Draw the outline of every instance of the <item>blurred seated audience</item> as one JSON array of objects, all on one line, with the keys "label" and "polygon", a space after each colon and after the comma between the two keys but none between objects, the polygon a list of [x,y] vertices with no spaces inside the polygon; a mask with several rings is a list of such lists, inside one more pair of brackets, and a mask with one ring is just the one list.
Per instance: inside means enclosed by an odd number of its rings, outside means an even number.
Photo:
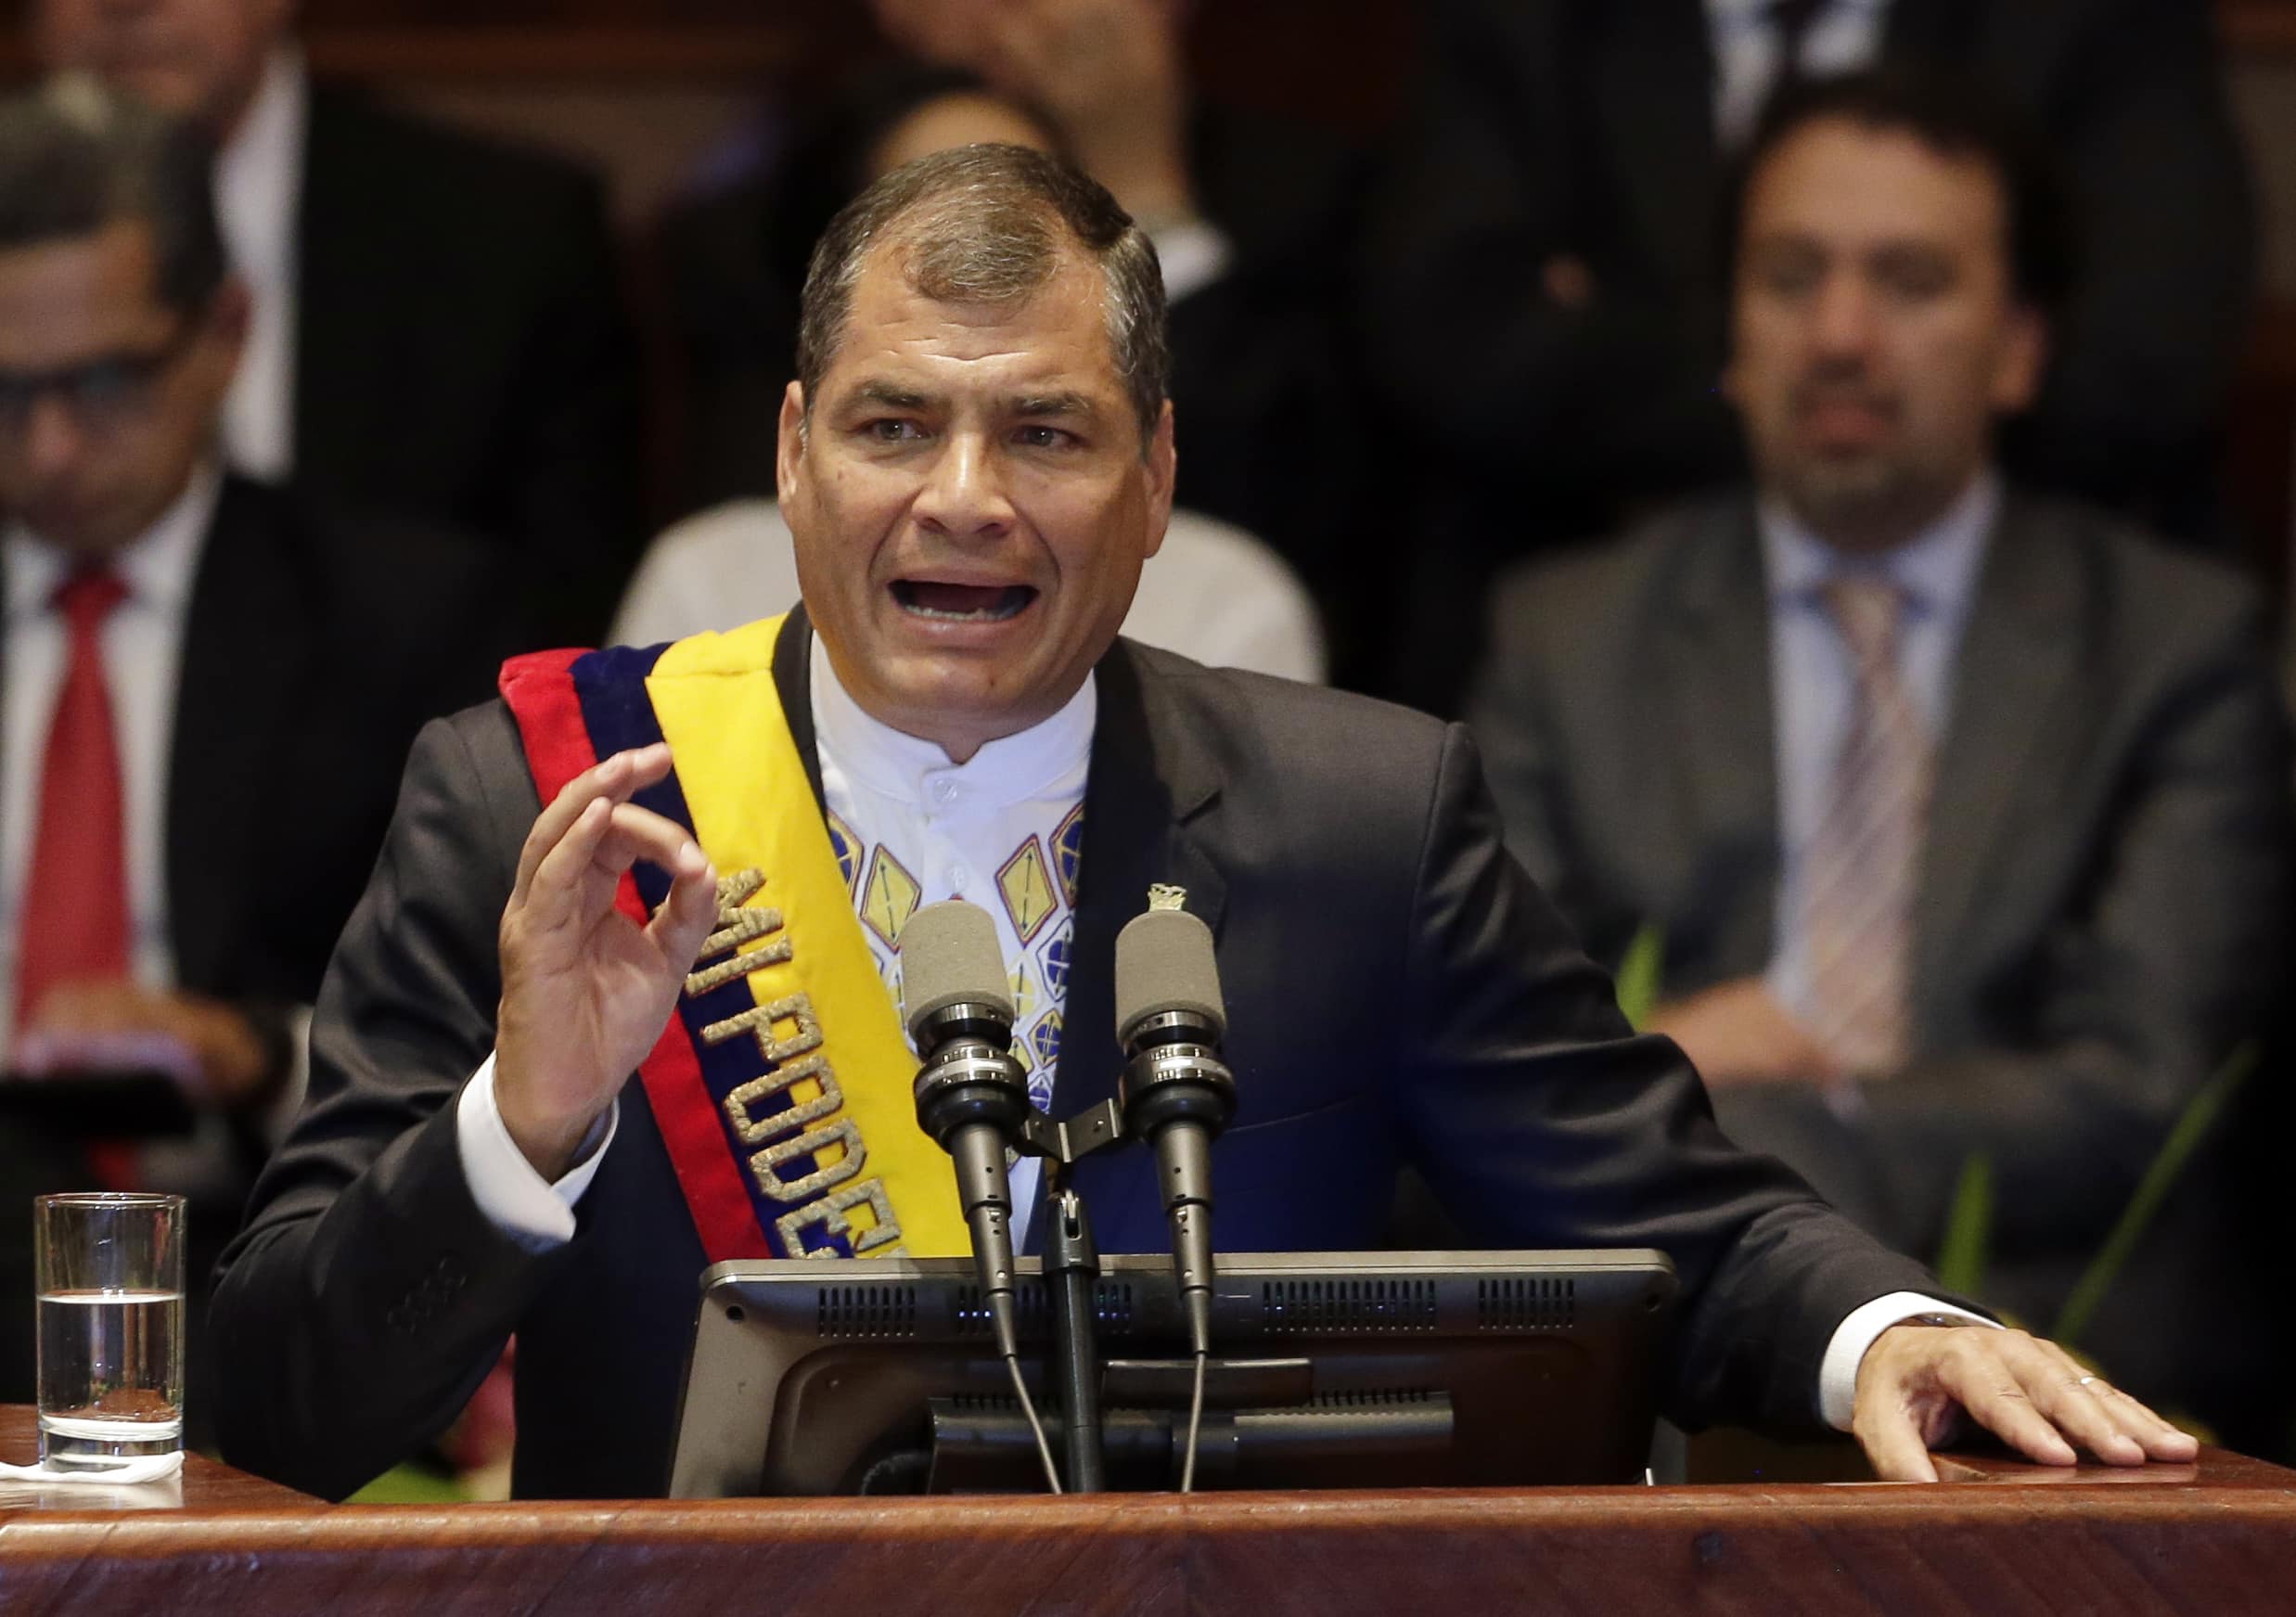
[{"label": "blurred seated audience", "polygon": [[[1788,91],[1755,136],[1737,239],[1730,393],[1752,447],[1753,483],[1669,509],[1613,545],[1531,566],[1505,582],[1474,715],[1512,846],[1599,958],[1619,962],[1644,928],[1661,939],[1663,999],[1652,1021],[1692,1056],[1733,1138],[1784,1157],[1848,1213],[1902,1250],[1933,1255],[1966,1163],[1987,1159],[1996,1199],[1990,1301],[2044,1329],[2187,1104],[2238,1046],[2263,1035],[2288,982],[2291,756],[2258,603],[2240,582],[2112,517],[2044,494],[1997,468],[1998,423],[2038,396],[2065,273],[2033,167],[1982,107],[1936,83],[1860,75]],[[2245,1269],[2230,1183],[2196,1171],[2180,1189],[2225,1215],[2131,1278],[2108,1326],[2115,1383],[2240,1431],[2259,1389],[2286,1382],[2286,1357],[2252,1310],[2284,1289]]]},{"label": "blurred seated audience", "polygon": [[836,211],[877,176],[913,158],[969,142],[1004,141],[1058,151],[1101,180],[1151,236],[1170,297],[1174,407],[1189,447],[1179,472],[1179,504],[1244,528],[1276,547],[1315,594],[1340,663],[1368,565],[1362,388],[1337,325],[1362,177],[1359,162],[1335,138],[1297,125],[1201,104],[1189,97],[1181,50],[1187,6],[1177,0],[872,0],[881,29],[910,56],[843,84],[771,167],[688,204],[665,224],[664,246],[688,388],[684,424],[696,456],[686,484],[691,507],[774,492],[771,447],[784,388],[793,375],[798,296],[813,245]]},{"label": "blurred seated audience", "polygon": [[[427,717],[484,697],[504,642],[496,566],[481,548],[417,530],[345,520],[222,468],[216,445],[225,400],[250,327],[250,294],[229,272],[211,194],[213,147],[198,129],[73,75],[0,104],[0,1401],[27,1402],[32,1390],[30,1194],[129,1185],[191,1194],[195,1269],[228,1238],[275,1115],[285,1123],[307,1005],[378,848],[412,736]],[[198,1133],[135,1147],[53,1126],[58,1088],[100,1071],[165,1072],[199,1116]]]},{"label": "blurred seated audience", "polygon": [[[1160,548],[1146,564],[1121,634],[1216,667],[1237,668],[1314,683],[1325,680],[1324,647],[1314,604],[1289,568],[1266,546],[1242,531],[1197,513],[1174,510]],[[610,644],[651,646],[707,630],[725,630],[784,611],[801,598],[792,535],[774,501],[735,501],[675,525],[659,538],[645,558],[615,620]]]},{"label": "blurred seated audience", "polygon": [[220,145],[218,203],[234,263],[253,296],[246,356],[224,412],[224,444],[235,470],[372,509],[438,520],[492,540],[517,561],[513,584],[539,636],[589,645],[606,622],[646,536],[639,503],[640,414],[635,365],[599,182],[578,166],[420,121],[310,77],[292,36],[293,0],[34,0],[32,33],[40,58],[52,68],[89,70],[163,109],[204,121]]},{"label": "blurred seated audience", "polygon": [[2035,408],[2002,443],[2006,467],[2023,480],[2105,504],[2176,538],[2232,549],[2217,491],[2224,412],[2251,309],[2254,241],[2247,173],[2224,92],[2211,6],[2189,0],[2064,0],[2046,5],[1908,0],[1434,0],[1418,110],[1385,179],[1366,233],[1365,339],[1382,389],[1448,471],[1420,516],[1420,566],[1390,688],[1446,712],[1472,667],[1475,628],[1465,613],[1495,566],[1557,542],[1610,530],[1642,506],[1743,471],[1742,440],[1717,385],[1727,323],[1716,229],[1729,166],[1771,88],[1789,78],[1877,66],[1957,75],[2025,118],[2065,173],[2081,276],[2056,327],[2056,364]]}]

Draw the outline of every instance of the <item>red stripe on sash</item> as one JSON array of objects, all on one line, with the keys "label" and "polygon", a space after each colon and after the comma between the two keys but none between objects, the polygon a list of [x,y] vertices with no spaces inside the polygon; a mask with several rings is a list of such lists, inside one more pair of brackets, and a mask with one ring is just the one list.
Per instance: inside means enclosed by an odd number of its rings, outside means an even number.
[{"label": "red stripe on sash", "polygon": [[[709,1262],[776,1256],[761,1227],[684,1021],[674,1011],[638,1073]],[[590,652],[551,649],[513,658],[502,667],[498,687],[518,725],[539,794],[545,804],[598,762],[574,682],[572,666]],[[616,908],[642,927],[650,918],[631,873],[625,872],[616,889]]]}]

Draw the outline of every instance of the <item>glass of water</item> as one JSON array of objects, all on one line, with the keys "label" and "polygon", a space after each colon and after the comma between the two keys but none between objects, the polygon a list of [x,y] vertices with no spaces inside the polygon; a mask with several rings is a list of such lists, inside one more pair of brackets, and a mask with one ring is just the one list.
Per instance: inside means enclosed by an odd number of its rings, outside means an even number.
[{"label": "glass of water", "polygon": [[41,1196],[35,1200],[38,1350],[38,1420],[44,1461],[64,1467],[99,1468],[176,1450],[182,1446],[183,1418],[186,1202],[182,1196],[106,1192]]}]

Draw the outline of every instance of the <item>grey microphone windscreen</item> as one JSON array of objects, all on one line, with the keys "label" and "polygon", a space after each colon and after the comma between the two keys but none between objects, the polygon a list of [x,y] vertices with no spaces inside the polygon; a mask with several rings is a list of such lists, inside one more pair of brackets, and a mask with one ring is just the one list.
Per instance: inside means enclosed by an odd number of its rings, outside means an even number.
[{"label": "grey microphone windscreen", "polygon": [[953,898],[917,909],[903,928],[899,939],[904,1021],[914,1041],[920,1020],[960,1001],[995,1006],[1008,1024],[1015,1011],[994,923],[984,908]]},{"label": "grey microphone windscreen", "polygon": [[1152,909],[1135,918],[1120,933],[1115,949],[1115,995],[1119,1042],[1127,1044],[1139,1022],[1151,1016],[1172,1010],[1188,1011],[1208,1019],[1215,1041],[1224,1037],[1226,1025],[1212,934],[1202,919],[1185,911]]}]

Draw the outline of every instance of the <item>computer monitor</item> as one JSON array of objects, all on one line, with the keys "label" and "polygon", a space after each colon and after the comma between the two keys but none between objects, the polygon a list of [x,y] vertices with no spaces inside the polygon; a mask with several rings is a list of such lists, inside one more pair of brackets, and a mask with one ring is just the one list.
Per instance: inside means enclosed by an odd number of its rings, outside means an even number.
[{"label": "computer monitor", "polygon": [[[1239,1254],[1221,1258],[1196,1484],[1200,1488],[1372,1487],[1618,1483],[1642,1479],[1655,1417],[1655,1382],[1676,1285],[1672,1262],[1655,1250]],[[1037,1456],[991,1335],[969,1259],[777,1260],[720,1264],[706,1273],[684,1390],[669,1492],[674,1497],[1041,1490]],[[1186,1422],[1185,1326],[1167,1255],[1109,1255],[1095,1290],[1110,1486],[1170,1486]],[[1034,1260],[1023,1260],[1017,1294],[1025,1378],[1058,1453],[1059,1416],[1045,1369],[1052,1334],[1046,1290]]]}]

